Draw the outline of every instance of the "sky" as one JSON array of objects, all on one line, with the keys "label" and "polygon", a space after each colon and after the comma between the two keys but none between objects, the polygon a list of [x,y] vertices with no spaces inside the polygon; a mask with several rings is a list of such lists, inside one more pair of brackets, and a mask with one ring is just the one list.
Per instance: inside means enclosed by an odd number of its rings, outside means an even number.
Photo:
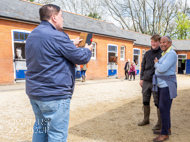
[{"label": "sky", "polygon": [[[102,20],[106,20],[107,22],[114,23],[116,25],[120,27],[120,24],[110,16],[108,15],[100,15],[102,18]],[[187,0],[187,3],[188,7],[190,7],[190,0]],[[60,0],[55,0],[55,5],[57,2],[58,1]],[[169,1],[173,2],[176,0],[170,0]],[[185,5],[185,2],[186,0],[182,0]],[[126,19],[129,21],[130,24],[130,18]],[[34,1],[39,1],[37,0],[36,0]],[[98,0],[96,1],[101,1],[99,0]],[[118,0],[116,1],[121,1],[119,0]],[[151,0],[149,1],[154,1],[152,0]],[[132,23],[132,22],[131,21],[131,23]]]},{"label": "sky", "polygon": [[[106,20],[107,22],[114,23],[116,26],[120,27],[120,25],[119,22],[115,21],[111,16],[106,16],[106,19],[103,19],[103,20]],[[187,6],[190,7],[190,0],[187,0]],[[185,4],[185,2],[186,0],[182,0],[182,2]],[[174,0],[170,0],[172,3]],[[130,19],[127,19],[130,20]],[[185,5],[184,5],[185,6]]]}]

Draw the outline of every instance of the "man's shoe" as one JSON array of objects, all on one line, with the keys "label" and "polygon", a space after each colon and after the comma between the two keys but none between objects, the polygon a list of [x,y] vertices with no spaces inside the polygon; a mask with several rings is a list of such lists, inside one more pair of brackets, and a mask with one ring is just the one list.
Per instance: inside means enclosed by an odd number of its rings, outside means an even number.
[{"label": "man's shoe", "polygon": [[[158,134],[161,135],[161,130],[154,130],[153,132],[154,134]],[[171,135],[171,129],[169,129],[169,135]]]},{"label": "man's shoe", "polygon": [[169,139],[169,135],[161,135],[157,136],[154,140],[153,138],[153,142],[162,142]]}]

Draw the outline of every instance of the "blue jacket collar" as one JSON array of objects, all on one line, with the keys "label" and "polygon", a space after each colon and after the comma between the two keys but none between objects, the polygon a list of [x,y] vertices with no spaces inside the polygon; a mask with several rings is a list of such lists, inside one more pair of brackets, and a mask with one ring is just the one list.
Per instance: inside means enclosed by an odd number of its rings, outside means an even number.
[{"label": "blue jacket collar", "polygon": [[40,24],[45,25],[47,25],[48,27],[48,25],[54,29],[57,30],[50,22],[43,20],[42,20]]}]

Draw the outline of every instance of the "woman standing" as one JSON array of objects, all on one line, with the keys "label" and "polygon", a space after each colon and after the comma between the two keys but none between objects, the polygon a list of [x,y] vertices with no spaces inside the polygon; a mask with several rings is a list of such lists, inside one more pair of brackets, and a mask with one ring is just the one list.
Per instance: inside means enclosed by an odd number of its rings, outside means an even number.
[{"label": "woman standing", "polygon": [[135,63],[136,62],[132,61],[129,72],[130,77],[129,81],[131,81],[132,77],[133,74],[133,80],[135,80],[136,71],[135,68]]},{"label": "woman standing", "polygon": [[170,111],[172,103],[173,97],[174,99],[177,95],[177,88],[176,73],[175,75],[176,70],[177,56],[176,52],[172,49],[171,44],[172,46],[172,41],[170,37],[169,36],[165,36],[161,38],[161,42],[160,44],[162,51],[163,49],[162,57],[158,60],[156,57],[154,61],[155,63],[155,74],[153,78],[153,91],[158,91],[159,99],[159,107],[161,116],[161,120],[162,124],[161,130],[154,130],[154,134],[160,134],[154,139],[152,140],[155,142],[161,142],[166,140],[169,139],[169,135],[171,134],[171,124]]}]

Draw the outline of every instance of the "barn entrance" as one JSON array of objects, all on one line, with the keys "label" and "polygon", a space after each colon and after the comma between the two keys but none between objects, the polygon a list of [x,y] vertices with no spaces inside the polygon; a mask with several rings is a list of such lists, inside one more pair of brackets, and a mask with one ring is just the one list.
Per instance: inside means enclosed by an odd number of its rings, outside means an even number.
[{"label": "barn entrance", "polygon": [[140,71],[140,49],[138,49],[134,48],[133,51],[133,60],[135,63],[135,68],[137,72],[138,75]]},{"label": "barn entrance", "polygon": [[25,74],[27,69],[26,64],[25,50],[25,46],[26,40],[30,32],[21,30],[15,30],[17,31],[13,31],[13,55],[14,73],[15,81],[24,80],[25,80]]},{"label": "barn entrance", "polygon": [[117,46],[115,45],[108,45],[108,61],[107,65],[108,71],[108,77],[117,77],[117,71],[118,67],[117,62]]},{"label": "barn entrance", "polygon": [[185,74],[186,72],[186,63],[187,55],[181,54],[180,54],[178,56],[178,74]]}]

